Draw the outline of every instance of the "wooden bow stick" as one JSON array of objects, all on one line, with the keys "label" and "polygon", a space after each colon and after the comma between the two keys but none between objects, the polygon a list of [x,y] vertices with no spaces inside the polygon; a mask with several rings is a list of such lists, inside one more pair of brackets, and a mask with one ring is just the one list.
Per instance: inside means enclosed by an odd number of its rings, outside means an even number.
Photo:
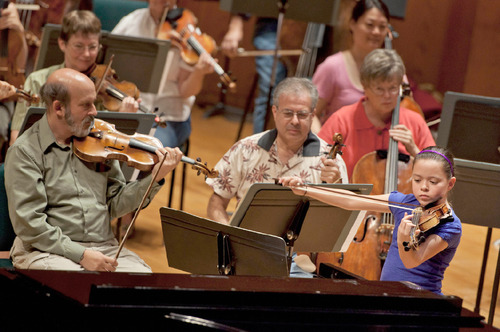
[{"label": "wooden bow stick", "polygon": [[[153,175],[150,183],[144,196],[143,197],[138,209],[136,210],[132,220],[126,231],[126,232],[120,244],[117,252],[115,256],[115,260],[117,260],[125,242],[128,237],[131,230],[137,218],[145,203],[146,199],[149,195],[152,189],[152,187],[157,176],[161,168],[162,167],[158,167],[158,168]],[[165,153],[162,160],[160,165],[164,165],[163,164],[167,156],[167,153]]]}]

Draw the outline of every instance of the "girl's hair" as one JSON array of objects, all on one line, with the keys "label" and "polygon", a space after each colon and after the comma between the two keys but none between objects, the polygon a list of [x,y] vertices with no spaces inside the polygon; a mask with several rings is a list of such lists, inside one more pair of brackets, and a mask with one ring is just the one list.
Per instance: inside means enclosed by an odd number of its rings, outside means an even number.
[{"label": "girl's hair", "polygon": [[354,7],[352,12],[351,19],[356,22],[358,21],[358,20],[364,13],[373,8],[376,8],[380,10],[384,15],[387,19],[387,21],[389,21],[390,15],[389,16],[389,11],[387,7],[382,1],[378,0],[359,0]]},{"label": "girl's hair", "polygon": [[436,146],[430,146],[425,148],[416,155],[414,159],[413,166],[419,160],[425,159],[426,160],[437,160],[441,163],[446,174],[448,179],[449,179],[455,175],[454,172],[455,168],[454,163],[454,157],[452,153],[447,149],[442,147]]}]

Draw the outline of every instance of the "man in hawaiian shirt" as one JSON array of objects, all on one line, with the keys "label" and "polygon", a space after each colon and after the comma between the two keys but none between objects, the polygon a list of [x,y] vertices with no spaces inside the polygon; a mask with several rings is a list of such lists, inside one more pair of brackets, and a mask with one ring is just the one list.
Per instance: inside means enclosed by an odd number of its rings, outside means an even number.
[{"label": "man in hawaiian shirt", "polygon": [[309,79],[292,77],[281,81],[274,90],[272,111],[276,128],[247,137],[235,143],[217,164],[215,168],[219,171],[219,177],[214,179],[209,178],[205,181],[213,188],[214,192],[209,201],[207,211],[208,218],[228,225],[230,220],[226,210],[231,198],[236,197],[239,203],[253,183],[274,183],[274,179],[286,176],[296,176],[301,177],[305,183],[319,183],[323,181],[327,183],[348,183],[345,163],[338,154],[335,159],[328,159],[326,155],[330,147],[321,139],[310,131],[313,117],[319,93]]}]

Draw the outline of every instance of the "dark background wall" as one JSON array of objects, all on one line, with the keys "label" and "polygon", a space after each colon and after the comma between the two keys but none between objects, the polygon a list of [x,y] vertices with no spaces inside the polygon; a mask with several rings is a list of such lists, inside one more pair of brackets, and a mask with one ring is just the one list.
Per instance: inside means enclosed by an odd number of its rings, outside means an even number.
[{"label": "dark background wall", "polygon": [[[399,52],[405,61],[408,75],[418,83],[431,83],[439,92],[454,91],[496,97],[500,97],[500,12],[500,2],[488,0],[407,0],[405,19],[392,18],[391,23],[400,36],[393,43],[393,47]],[[229,13],[219,10],[219,1],[195,0],[179,0],[179,5],[191,9],[198,18],[200,28],[220,43],[226,31],[229,20]],[[238,83],[236,92],[226,94],[226,104],[239,107],[243,107],[250,90],[255,71],[253,58],[235,58],[230,61],[229,68]],[[350,0],[342,0],[342,10],[339,27],[329,28],[319,59],[337,50],[348,47],[350,37],[344,25],[354,2]],[[203,104],[216,104],[220,99],[220,90],[217,86],[218,79],[215,74],[206,78],[203,91],[198,97],[198,101]],[[287,35],[283,40],[300,47],[302,41],[300,31],[306,25],[300,22],[295,24],[296,30],[293,35]],[[241,47],[252,49],[251,41],[254,19],[250,19],[245,25],[245,37]],[[218,56],[221,66],[225,65],[224,57],[219,52]],[[286,23],[293,28],[294,21]]]}]

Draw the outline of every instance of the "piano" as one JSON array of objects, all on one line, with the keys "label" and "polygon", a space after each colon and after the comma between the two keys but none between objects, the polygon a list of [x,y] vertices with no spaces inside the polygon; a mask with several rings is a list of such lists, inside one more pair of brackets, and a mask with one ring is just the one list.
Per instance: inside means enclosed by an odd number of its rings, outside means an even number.
[{"label": "piano", "polygon": [[483,317],[462,308],[462,299],[454,296],[440,296],[406,282],[386,282],[350,279],[331,279],[323,278],[305,279],[282,277],[231,276],[178,274],[144,274],[0,269],[1,314],[4,318],[0,324],[0,330],[20,330],[48,328],[52,331],[147,330],[168,328],[174,331],[272,331],[281,330],[292,331],[373,330],[426,328],[458,331],[462,328],[484,328]]}]

